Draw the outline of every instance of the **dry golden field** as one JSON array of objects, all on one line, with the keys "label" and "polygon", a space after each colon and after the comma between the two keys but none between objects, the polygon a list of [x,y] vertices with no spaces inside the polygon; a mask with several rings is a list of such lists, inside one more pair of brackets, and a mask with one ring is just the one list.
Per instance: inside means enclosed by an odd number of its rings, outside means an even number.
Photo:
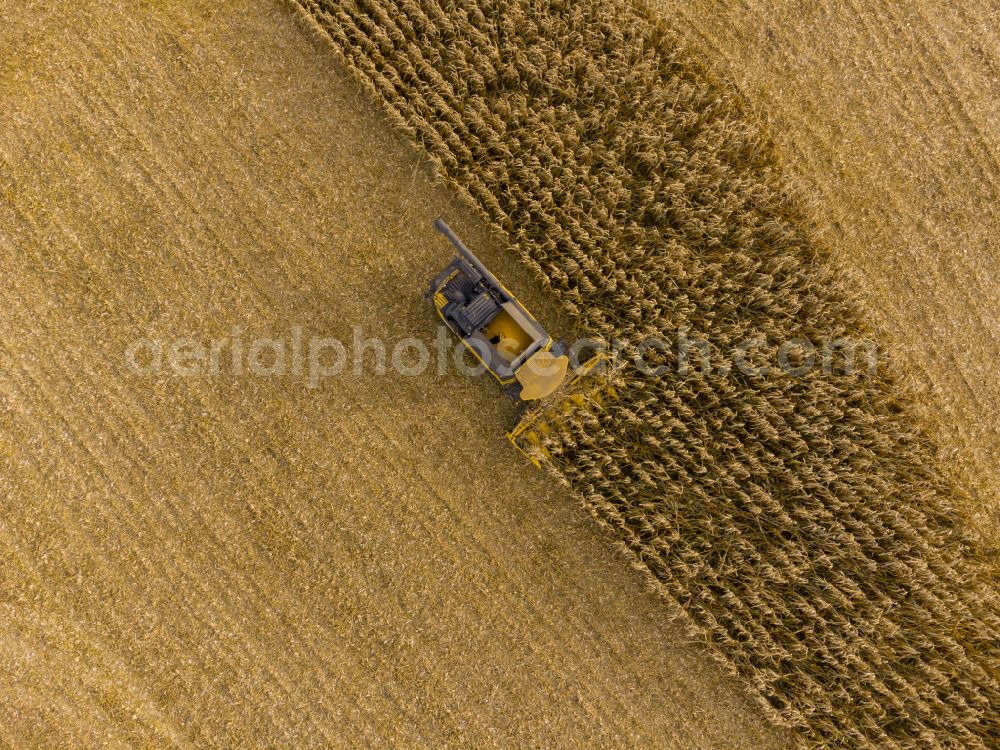
[{"label": "dry golden field", "polygon": [[[350,341],[354,324],[388,341],[434,337],[434,319],[420,292],[451,251],[429,223],[442,213],[544,322],[560,333],[579,325],[510,251],[531,232],[511,240],[433,177],[427,162],[293,11],[279,0],[191,0],[178,4],[7,1],[0,36],[0,741],[0,747],[549,747],[780,748],[793,744],[720,666],[652,591],[583,512],[578,498],[529,465],[503,437],[517,415],[490,382],[447,374],[330,377],[308,389],[305,372],[266,377],[225,367],[216,376],[128,372],[125,350],[140,338],[215,340],[291,337],[292,328]],[[714,73],[729,77],[768,125],[786,169],[819,199],[809,208],[883,340],[892,344],[944,467],[971,495],[974,524],[996,541],[1000,506],[998,168],[999,17],[990,3],[696,2],[649,0]],[[894,710],[924,688],[911,658],[903,678],[871,691]],[[740,548],[718,545],[687,564],[740,572]],[[841,642],[848,689],[869,654],[851,640]],[[869,614],[863,592],[831,586],[848,611]],[[938,697],[923,694],[906,707],[933,725]],[[381,8],[381,0],[344,0],[343,7]],[[576,478],[576,490],[604,469],[593,465]],[[978,731],[967,703],[957,717]],[[800,568],[780,595],[804,584]],[[789,606],[824,606],[823,594]],[[862,727],[902,736],[906,727]]]},{"label": "dry golden field", "polygon": [[761,131],[746,98],[712,72],[711,60],[685,52],[672,29],[631,3],[473,0],[457,5],[429,0],[296,0],[308,22],[461,196],[504,237],[581,332],[625,342],[627,354],[642,340],[668,341],[679,329],[705,342],[705,363],[692,373],[672,346],[656,349],[657,377],[626,356],[613,388],[600,402],[557,397],[544,412],[555,420],[524,434],[520,445],[570,488],[656,588],[736,673],[775,722],[794,728],[808,745],[858,748],[993,747],[1000,736],[1000,614],[994,568],[984,564],[973,528],[955,508],[971,509],[944,455],[921,429],[928,423],[913,412],[900,364],[878,363],[876,374],[840,367],[785,377],[773,369],[733,367],[741,344],[754,341],[756,363],[774,362],[787,345],[874,336],[856,284],[822,237],[826,223],[808,204],[812,196],[791,184],[779,146]]},{"label": "dry golden field", "polygon": [[125,349],[139,337],[164,337],[285,336],[297,324],[310,333],[349,338],[352,324],[388,339],[433,335],[431,308],[419,297],[426,281],[451,252],[429,223],[443,213],[543,318],[558,325],[559,317],[501,244],[444,189],[286,10],[265,2],[192,2],[169,7],[98,2],[6,4],[0,40],[0,676],[0,748],[179,747],[567,747],[776,748],[784,745],[697,643],[692,643],[569,497],[528,464],[503,437],[514,416],[491,383],[448,376],[328,379],[311,391],[299,376],[266,378],[224,370],[220,376],[132,375],[125,366]]},{"label": "dry golden field", "polygon": [[731,79],[768,124],[791,173],[797,175],[818,198],[814,208],[842,267],[853,276],[861,299],[886,342],[893,344],[899,365],[919,399],[919,410],[940,448],[943,463],[972,496],[971,518],[995,547],[1000,541],[1000,100],[1000,6],[990,0],[896,2],[827,0],[798,2],[647,0],[648,5],[664,15],[712,70]]}]

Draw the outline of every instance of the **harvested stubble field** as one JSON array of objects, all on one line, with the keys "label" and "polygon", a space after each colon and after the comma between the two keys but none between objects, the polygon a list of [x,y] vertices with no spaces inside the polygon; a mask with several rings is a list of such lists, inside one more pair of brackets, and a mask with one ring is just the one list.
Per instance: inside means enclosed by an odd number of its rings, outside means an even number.
[{"label": "harvested stubble field", "polygon": [[228,370],[215,377],[135,376],[125,368],[124,351],[137,337],[229,338],[237,325],[245,343],[257,336],[285,337],[292,327],[349,340],[354,323],[389,341],[434,335],[433,313],[420,295],[428,278],[451,252],[429,223],[443,213],[546,321],[560,318],[523,269],[443,187],[433,185],[417,157],[284,5],[210,1],[176,5],[73,2],[7,4],[0,42],[0,748],[185,747],[565,747],[778,748],[784,745],[699,646],[663,616],[662,604],[620,560],[571,498],[529,465],[503,437],[514,415],[488,382],[447,376],[326,379],[311,391],[300,376],[260,377]]},{"label": "harvested stubble field", "polygon": [[[796,728],[803,742],[846,747],[995,747],[1000,738],[998,667],[1000,633],[993,571],[977,557],[982,550],[954,506],[968,504],[926,438],[893,370],[883,361],[878,375],[838,371],[791,378],[706,374],[650,379],[626,367],[619,375],[618,398],[601,408],[581,408],[538,445],[527,445],[579,496],[666,599],[684,612],[691,627],[749,687],[776,722]],[[651,335],[665,341],[680,327],[711,343],[717,370],[738,341],[764,338],[769,362],[780,342],[871,336],[855,296],[831,259],[813,213],[789,187],[778,156],[741,99],[680,49],[676,37],[635,6],[592,1],[540,3],[484,0],[465,3],[301,0],[300,6],[341,58],[457,189],[514,247],[582,333],[636,342]],[[673,350],[662,361],[676,372]]]}]

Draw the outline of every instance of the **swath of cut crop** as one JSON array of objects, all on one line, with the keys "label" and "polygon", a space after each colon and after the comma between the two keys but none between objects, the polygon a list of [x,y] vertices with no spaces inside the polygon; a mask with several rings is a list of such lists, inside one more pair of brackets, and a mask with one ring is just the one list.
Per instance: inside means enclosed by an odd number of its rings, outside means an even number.
[{"label": "swath of cut crop", "polygon": [[931,446],[918,434],[890,376],[843,368],[796,377],[743,374],[729,357],[738,341],[760,340],[761,355],[773,362],[778,345],[795,338],[818,342],[870,336],[843,284],[828,269],[805,209],[783,182],[771,147],[734,95],[679,50],[669,30],[632,5],[581,1],[472,0],[458,5],[428,0],[299,0],[299,6],[353,72],[456,187],[506,238],[586,333],[635,343],[651,336],[673,342],[678,333],[711,343],[711,368],[681,373],[675,350],[657,352],[666,374],[651,378],[627,366],[618,375],[615,399],[566,418],[525,450],[545,460],[614,535],[663,595],[684,610],[692,628],[752,690],[777,722],[797,728],[805,744],[868,748],[995,747],[1000,740],[997,601],[952,508],[956,491],[935,466]]}]

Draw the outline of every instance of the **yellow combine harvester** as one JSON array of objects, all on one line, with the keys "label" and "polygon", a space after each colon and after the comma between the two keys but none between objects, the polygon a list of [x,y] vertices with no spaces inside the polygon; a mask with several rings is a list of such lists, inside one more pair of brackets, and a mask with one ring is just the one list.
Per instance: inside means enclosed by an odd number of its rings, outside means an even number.
[{"label": "yellow combine harvester", "polygon": [[562,345],[550,336],[515,297],[497,280],[440,217],[433,225],[448,238],[459,254],[432,281],[428,294],[442,320],[466,345],[509,394],[524,401],[532,401],[544,398],[557,390],[566,379],[569,362]]},{"label": "yellow combine harvester", "polygon": [[508,436],[515,447],[537,466],[551,458],[549,447],[568,423],[594,416],[617,398],[617,386],[609,358],[603,352],[594,355],[568,378],[569,360],[561,343],[554,340],[507,289],[491,274],[442,219],[437,219],[434,226],[451,241],[459,254],[432,281],[428,294],[442,320],[466,345],[509,394],[525,402],[537,402],[534,407],[523,414]]}]

